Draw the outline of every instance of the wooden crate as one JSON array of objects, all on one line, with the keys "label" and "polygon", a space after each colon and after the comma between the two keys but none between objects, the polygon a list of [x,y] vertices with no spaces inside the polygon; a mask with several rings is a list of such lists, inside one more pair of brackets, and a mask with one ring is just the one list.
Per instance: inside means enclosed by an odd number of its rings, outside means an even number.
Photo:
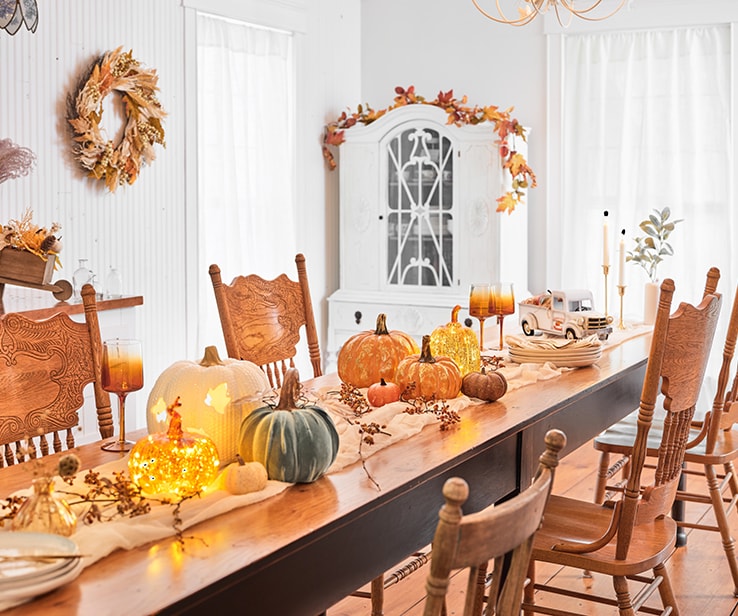
[{"label": "wooden crate", "polygon": [[0,250],[0,278],[38,285],[46,285],[50,283],[54,271],[55,259],[52,254],[45,260],[31,252],[10,247]]}]

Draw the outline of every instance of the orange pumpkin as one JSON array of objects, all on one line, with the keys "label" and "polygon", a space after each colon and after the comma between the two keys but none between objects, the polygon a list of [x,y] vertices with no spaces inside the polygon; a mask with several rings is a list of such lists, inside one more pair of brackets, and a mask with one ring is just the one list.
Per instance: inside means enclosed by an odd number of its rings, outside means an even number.
[{"label": "orange pumpkin", "polygon": [[450,323],[435,329],[431,335],[431,346],[437,354],[451,357],[459,368],[463,376],[480,369],[481,364],[480,345],[476,334],[469,328],[458,322],[458,316],[461,306],[457,304],[452,310]]},{"label": "orange pumpkin", "polygon": [[380,313],[377,318],[376,330],[369,330],[356,334],[348,339],[340,349],[337,359],[337,371],[341,381],[358,388],[368,387],[384,378],[387,381],[394,381],[395,373],[399,362],[408,355],[419,353],[418,346],[410,335],[396,330],[388,331],[386,323],[386,314]]},{"label": "orange pumpkin", "polygon": [[404,392],[410,383],[415,383],[414,395],[425,398],[448,399],[455,398],[460,392],[462,381],[461,373],[457,365],[450,357],[444,356],[433,357],[431,350],[430,335],[424,335],[422,341],[422,347],[420,355],[414,355],[404,358],[398,366],[395,381]]},{"label": "orange pumpkin", "polygon": [[388,403],[396,402],[401,398],[402,390],[396,383],[387,382],[383,377],[380,382],[370,385],[367,391],[367,401],[374,407],[380,407]]}]

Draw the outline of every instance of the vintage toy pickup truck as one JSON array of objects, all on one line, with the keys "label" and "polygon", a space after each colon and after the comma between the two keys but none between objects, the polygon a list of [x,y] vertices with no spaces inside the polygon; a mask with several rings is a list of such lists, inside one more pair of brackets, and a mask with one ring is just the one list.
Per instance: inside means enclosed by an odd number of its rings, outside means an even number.
[{"label": "vintage toy pickup truck", "polygon": [[519,303],[519,322],[525,335],[532,336],[537,331],[555,335],[564,336],[569,339],[578,339],[595,333],[600,340],[606,340],[612,331],[611,325],[613,317],[594,311],[592,293],[588,290],[567,290],[565,291],[550,291],[527,299]]}]

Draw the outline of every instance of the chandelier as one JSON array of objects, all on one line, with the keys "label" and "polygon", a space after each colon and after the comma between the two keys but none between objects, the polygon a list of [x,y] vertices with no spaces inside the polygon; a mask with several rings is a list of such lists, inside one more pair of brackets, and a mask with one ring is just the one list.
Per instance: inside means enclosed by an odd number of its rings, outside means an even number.
[{"label": "chandelier", "polygon": [[557,20],[562,27],[568,27],[574,16],[587,21],[599,21],[609,18],[614,14],[624,5],[626,0],[617,0],[617,4],[614,9],[602,14],[605,9],[601,0],[485,0],[490,4],[494,2],[496,9],[495,15],[479,6],[484,0],[472,0],[477,9],[488,18],[496,22],[516,26],[522,26],[529,23],[540,14],[544,14],[550,9],[554,10]]}]

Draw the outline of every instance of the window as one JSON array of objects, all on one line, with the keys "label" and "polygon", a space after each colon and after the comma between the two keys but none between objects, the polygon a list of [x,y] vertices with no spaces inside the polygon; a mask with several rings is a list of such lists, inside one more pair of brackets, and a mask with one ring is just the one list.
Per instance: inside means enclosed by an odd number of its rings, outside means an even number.
[{"label": "window", "polygon": [[210,264],[218,263],[226,283],[239,274],[254,273],[268,278],[293,270],[296,245],[294,183],[294,76],[291,33],[199,13],[197,17],[198,253],[199,307],[198,345],[200,349],[222,338],[216,307],[207,273]]}]

